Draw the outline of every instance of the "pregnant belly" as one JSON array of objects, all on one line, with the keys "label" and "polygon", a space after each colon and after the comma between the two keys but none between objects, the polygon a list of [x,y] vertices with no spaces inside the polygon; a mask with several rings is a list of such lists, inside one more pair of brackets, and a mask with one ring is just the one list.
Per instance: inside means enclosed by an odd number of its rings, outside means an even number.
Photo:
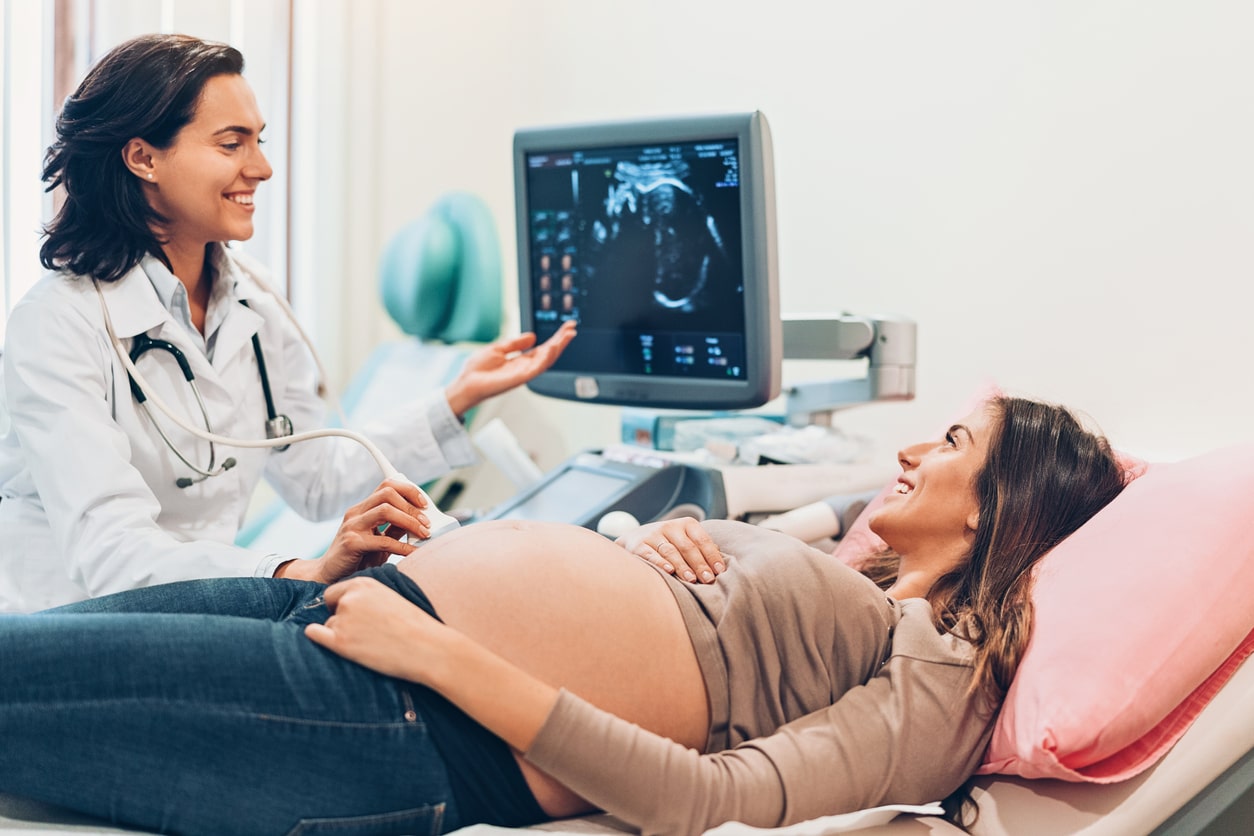
[{"label": "pregnant belly", "polygon": [[[666,582],[649,566],[593,531],[562,524],[491,520],[470,525],[430,542],[401,562],[399,568],[422,586],[444,621],[554,687],[562,687],[616,715],[693,748],[703,749],[708,732],[708,704],[704,682],[677,604]],[[524,776],[545,813],[555,816],[570,815],[590,809],[584,801],[520,758]]]}]

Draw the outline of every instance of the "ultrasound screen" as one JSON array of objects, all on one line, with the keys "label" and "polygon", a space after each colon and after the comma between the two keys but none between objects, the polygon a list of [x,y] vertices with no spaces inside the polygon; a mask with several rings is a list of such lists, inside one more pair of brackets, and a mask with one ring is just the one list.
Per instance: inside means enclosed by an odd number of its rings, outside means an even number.
[{"label": "ultrasound screen", "polygon": [[579,323],[579,352],[566,352],[552,368],[572,372],[745,380],[745,303],[739,147],[735,138],[651,145],[594,148],[526,154],[527,231],[530,254],[530,300],[534,329],[542,341],[567,318]]}]

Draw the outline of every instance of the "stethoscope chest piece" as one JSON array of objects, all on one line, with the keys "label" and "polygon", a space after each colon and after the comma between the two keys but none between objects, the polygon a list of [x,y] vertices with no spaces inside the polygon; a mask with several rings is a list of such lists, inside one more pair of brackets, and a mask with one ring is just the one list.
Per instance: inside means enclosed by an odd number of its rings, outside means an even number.
[{"label": "stethoscope chest piece", "polygon": [[[265,423],[266,435],[268,439],[284,438],[294,434],[294,430],[290,417],[285,414],[281,414],[268,418]],[[281,452],[287,450],[290,446],[290,444],[280,446],[273,448],[277,451]]]}]

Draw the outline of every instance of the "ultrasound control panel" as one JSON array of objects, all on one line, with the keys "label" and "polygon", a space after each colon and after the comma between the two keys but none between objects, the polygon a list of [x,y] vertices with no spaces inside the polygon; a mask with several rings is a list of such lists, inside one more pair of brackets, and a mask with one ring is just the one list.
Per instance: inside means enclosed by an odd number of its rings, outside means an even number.
[{"label": "ultrasound control panel", "polygon": [[715,470],[644,455],[627,458],[610,457],[596,450],[575,455],[550,472],[537,484],[494,508],[480,519],[510,519],[567,522],[596,530],[602,517],[613,511],[625,512],[641,523],[682,516],[692,516],[700,519],[726,517],[726,502],[721,473]]}]

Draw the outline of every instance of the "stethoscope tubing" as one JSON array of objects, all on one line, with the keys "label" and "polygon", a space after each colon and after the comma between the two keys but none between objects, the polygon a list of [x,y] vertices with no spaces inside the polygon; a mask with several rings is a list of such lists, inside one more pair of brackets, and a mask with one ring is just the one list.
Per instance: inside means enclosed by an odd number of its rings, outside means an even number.
[{"label": "stethoscope tubing", "polygon": [[118,358],[134,382],[146,396],[148,400],[174,423],[194,436],[213,443],[242,448],[262,448],[279,447],[323,437],[342,437],[351,439],[364,447],[387,479],[408,481],[390,462],[382,452],[370,439],[358,432],[342,428],[326,428],[304,431],[277,438],[255,439],[241,439],[224,436],[194,426],[180,416],[156,394],[134,364],[114,329],[104,296],[97,280],[92,278],[99,300],[106,332]]},{"label": "stethoscope tubing", "polygon": [[[189,363],[181,349],[169,341],[153,338],[141,333],[134,340],[128,356],[132,363],[137,363],[141,356],[151,350],[165,351],[174,358],[194,396],[206,428],[211,429],[208,411],[197,385]],[[230,467],[234,462],[224,462],[223,470],[215,472],[216,450],[214,443],[209,443],[209,465],[203,469],[191,462],[169,438],[159,423],[153,418],[152,424],[166,445],[182,463],[202,477],[208,477],[219,474]],[[136,400],[152,418],[147,394],[131,376],[130,387]]]}]

